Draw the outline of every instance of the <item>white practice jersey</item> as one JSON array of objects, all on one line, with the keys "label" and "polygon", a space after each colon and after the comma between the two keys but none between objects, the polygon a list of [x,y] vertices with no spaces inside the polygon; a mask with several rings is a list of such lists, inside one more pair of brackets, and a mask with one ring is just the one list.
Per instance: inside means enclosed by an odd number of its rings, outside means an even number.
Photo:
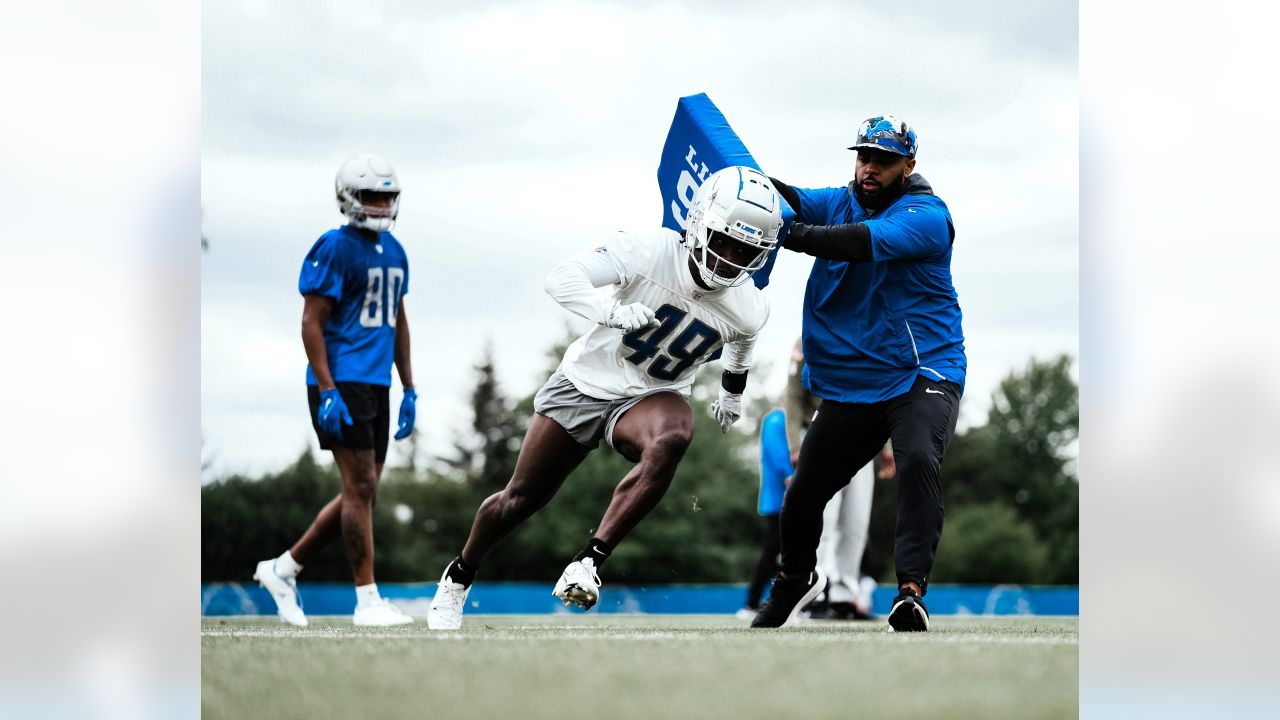
[{"label": "white practice jersey", "polygon": [[[659,325],[629,333],[599,324],[569,346],[559,368],[581,393],[600,399],[620,399],[667,388],[688,395],[698,368],[707,361],[722,356],[725,371],[739,373],[749,369],[755,339],[769,316],[769,306],[762,292],[749,282],[738,287],[707,290],[694,283],[680,234],[664,228],[652,233],[620,233],[600,248],[574,256],[557,267],[547,279],[548,293],[565,307],[596,322],[605,323],[612,307],[640,302],[655,312]],[[614,290],[596,289],[612,283]]]}]

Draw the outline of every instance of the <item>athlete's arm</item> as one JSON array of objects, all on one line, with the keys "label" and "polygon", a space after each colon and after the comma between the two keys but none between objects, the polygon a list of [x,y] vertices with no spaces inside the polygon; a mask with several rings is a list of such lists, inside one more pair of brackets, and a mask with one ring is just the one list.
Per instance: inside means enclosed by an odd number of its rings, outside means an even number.
[{"label": "athlete's arm", "polygon": [[613,263],[601,252],[584,252],[570,258],[554,268],[546,278],[544,289],[555,301],[568,310],[590,321],[629,332],[656,323],[653,311],[638,302],[621,306],[611,294],[601,292],[599,288],[618,283],[623,280]]},{"label": "athlete's arm", "polygon": [[398,305],[395,336],[394,362],[404,389],[414,389],[410,353],[410,330],[403,297]]},{"label": "athlete's arm", "polygon": [[748,371],[745,370],[740,373],[733,373],[726,371],[722,373],[722,388],[730,393],[739,395],[744,392],[747,382]]},{"label": "athlete's arm", "polygon": [[334,307],[335,303],[333,299],[323,295],[307,294],[304,297],[304,306],[301,327],[301,333],[305,351],[320,390],[326,390],[336,386],[329,369],[327,358],[327,349],[323,332],[324,326]]},{"label": "athlete's arm", "polygon": [[722,388],[728,393],[739,395],[743,393],[746,386],[748,372],[752,364],[753,349],[757,336],[753,335],[740,340],[725,343],[723,357]]},{"label": "athlete's arm", "polygon": [[403,440],[411,435],[416,419],[416,403],[417,395],[413,385],[410,355],[410,338],[409,325],[402,296],[397,312],[394,354],[394,360],[403,388],[403,395],[397,422],[397,431],[394,435],[396,440]]},{"label": "athlete's arm", "polygon": [[602,252],[587,252],[578,254],[556,266],[546,278],[545,290],[555,301],[568,310],[595,323],[606,324],[615,304],[614,297],[597,289],[622,281],[615,267]]},{"label": "athlete's arm", "polygon": [[721,387],[711,409],[724,432],[741,417],[742,405],[742,394],[745,390],[748,372],[752,362],[752,354],[756,336],[751,335],[739,340],[725,343],[723,357],[724,370],[722,374]]}]

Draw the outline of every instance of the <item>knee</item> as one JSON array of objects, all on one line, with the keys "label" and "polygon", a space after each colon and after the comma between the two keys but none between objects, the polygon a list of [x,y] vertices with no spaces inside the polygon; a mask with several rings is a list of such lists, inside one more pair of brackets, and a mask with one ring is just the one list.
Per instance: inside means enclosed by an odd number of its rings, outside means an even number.
[{"label": "knee", "polygon": [[900,482],[917,478],[937,478],[940,468],[940,457],[929,448],[912,448],[894,454],[897,467],[897,473]]},{"label": "knee", "polygon": [[372,507],[376,501],[376,493],[378,485],[378,477],[376,471],[372,468],[359,470],[346,484],[344,495],[344,501],[349,500]]},{"label": "knee", "polygon": [[642,456],[661,463],[676,462],[681,458],[692,441],[693,431],[692,424],[680,423],[680,424],[665,428],[657,433],[644,449]]},{"label": "knee", "polygon": [[503,519],[509,521],[521,521],[530,516],[539,506],[538,500],[527,493],[511,489],[507,489],[493,496],[495,508]]}]

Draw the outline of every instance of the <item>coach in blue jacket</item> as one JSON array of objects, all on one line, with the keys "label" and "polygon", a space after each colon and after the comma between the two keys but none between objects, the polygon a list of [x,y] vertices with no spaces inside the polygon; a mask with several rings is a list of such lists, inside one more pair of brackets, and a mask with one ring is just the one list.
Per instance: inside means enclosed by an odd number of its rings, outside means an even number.
[{"label": "coach in blue jacket", "polygon": [[803,311],[804,386],[825,400],[802,444],[799,463],[781,512],[782,567],[769,600],[753,621],[753,627],[779,627],[788,622],[826,583],[815,563],[825,504],[891,438],[899,477],[895,558],[899,591],[888,618],[895,631],[927,631],[928,614],[923,601],[944,521],[938,470],[954,433],[966,369],[960,308],[950,273],[954,229],[948,208],[923,178],[915,174],[917,141],[913,128],[891,116],[876,116],[861,123],[853,150],[857,152],[854,181],[844,188],[803,189],[772,181],[797,214],[783,247],[816,257],[807,285]]}]

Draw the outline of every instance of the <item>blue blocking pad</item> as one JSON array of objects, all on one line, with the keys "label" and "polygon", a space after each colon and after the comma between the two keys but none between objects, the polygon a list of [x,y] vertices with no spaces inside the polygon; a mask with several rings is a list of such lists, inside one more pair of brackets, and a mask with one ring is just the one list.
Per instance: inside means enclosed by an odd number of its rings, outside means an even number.
[{"label": "blue blocking pad", "polygon": [[[657,173],[663,205],[663,226],[680,233],[685,230],[688,211],[697,188],[709,175],[728,166],[739,165],[763,171],[720,111],[705,93],[680,98],[663,148]],[[752,276],[758,288],[765,287],[776,257],[776,249],[770,256],[764,267]],[[790,221],[795,214],[784,199],[782,206],[783,226],[779,240],[785,237]]]}]

